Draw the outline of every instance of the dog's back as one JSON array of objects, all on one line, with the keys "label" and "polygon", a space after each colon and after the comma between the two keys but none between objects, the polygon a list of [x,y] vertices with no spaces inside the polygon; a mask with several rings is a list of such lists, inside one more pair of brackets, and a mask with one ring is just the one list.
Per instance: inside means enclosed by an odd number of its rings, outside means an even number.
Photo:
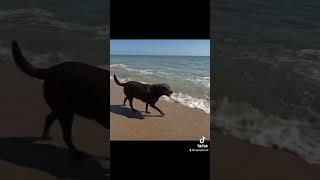
[{"label": "dog's back", "polygon": [[108,96],[107,79],[109,75],[108,71],[87,64],[76,62],[65,62],[50,68],[37,68],[27,61],[23,55],[17,43],[13,40],[12,47],[12,52],[15,63],[23,72],[33,77],[44,80],[44,97],[47,103],[50,107],[51,111],[47,116],[42,137],[44,139],[48,139],[50,127],[55,120],[58,119],[62,129],[63,134],[63,138],[66,144],[75,157],[85,157],[87,154],[80,151],[72,144],[72,126],[74,118],[73,117],[75,113],[90,119],[94,119],[105,128],[110,129],[110,120],[107,116],[107,108]]},{"label": "dog's back", "polygon": [[124,100],[123,105],[125,105],[127,100],[129,100],[131,108],[134,112],[137,112],[137,110],[133,108],[132,102],[134,98],[139,99],[146,103],[146,113],[151,113],[149,112],[148,111],[148,107],[150,103],[150,106],[159,111],[162,116],[165,115],[159,108],[155,106],[155,104],[162,95],[165,95],[170,96],[173,92],[167,84],[143,84],[139,82],[134,81],[130,81],[126,83],[122,83],[118,81],[116,75],[114,75],[114,79],[117,85],[125,87],[124,88],[124,92],[126,96]]},{"label": "dog's back", "polygon": [[80,115],[91,119],[95,119],[106,128],[108,124],[106,112],[107,108],[108,97],[107,79],[109,75],[108,71],[102,69],[94,66],[78,62],[65,62],[46,69],[36,68],[25,59],[20,50],[18,45],[14,40],[12,52],[14,59],[18,67],[24,72],[30,76],[44,80],[44,97],[47,103],[54,112],[65,112],[76,113]]},{"label": "dog's back", "polygon": [[143,84],[139,82],[134,81],[130,81],[126,83],[125,82],[124,88],[124,92],[127,97],[133,97],[142,100],[144,102],[145,102],[149,101],[150,97],[151,90],[150,92],[151,85],[147,84]]},{"label": "dog's back", "polygon": [[75,62],[66,62],[54,67],[56,70],[51,73],[44,81],[44,96],[48,104],[52,109],[60,111],[72,111],[87,118],[103,120],[106,122],[106,112],[108,99],[107,92],[107,71],[101,69],[96,67],[81,63]]},{"label": "dog's back", "polygon": [[130,97],[134,98],[133,97],[141,100],[144,102],[145,102],[149,101],[150,97],[150,93],[151,87],[152,85],[147,84],[143,84],[139,82],[135,81],[130,81],[125,83],[121,83],[117,78],[114,74],[114,79],[117,85],[125,87],[123,89],[126,96],[126,97],[130,98]]}]

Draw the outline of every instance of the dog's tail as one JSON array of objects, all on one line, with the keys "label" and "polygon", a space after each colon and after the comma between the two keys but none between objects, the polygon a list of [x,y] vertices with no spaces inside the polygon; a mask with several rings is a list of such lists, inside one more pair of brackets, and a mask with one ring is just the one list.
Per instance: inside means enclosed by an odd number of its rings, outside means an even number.
[{"label": "dog's tail", "polygon": [[34,67],[33,65],[26,60],[21,51],[16,41],[12,41],[12,52],[13,58],[17,66],[25,73],[33,77],[35,77],[39,79],[45,79],[47,76],[49,72],[49,70],[47,69],[43,69]]},{"label": "dog's tail", "polygon": [[116,76],[117,75],[114,75],[114,79],[117,85],[118,84],[120,86],[124,86],[126,84],[124,83],[119,82]]}]

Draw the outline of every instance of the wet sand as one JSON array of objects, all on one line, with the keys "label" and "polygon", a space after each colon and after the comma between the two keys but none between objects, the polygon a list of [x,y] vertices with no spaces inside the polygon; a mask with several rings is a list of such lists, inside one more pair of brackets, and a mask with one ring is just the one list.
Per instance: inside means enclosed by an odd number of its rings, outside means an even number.
[{"label": "wet sand", "polygon": [[284,180],[288,179],[293,180],[300,180],[304,179],[309,180],[316,180],[320,179],[320,165],[312,165],[307,163],[302,159],[290,153],[283,151],[250,144],[227,135],[225,135],[215,131],[211,147],[211,178],[215,180],[231,180],[235,179],[256,180]]},{"label": "wet sand", "polygon": [[105,129],[101,127],[95,122],[76,116],[73,128],[73,138],[75,146],[84,151],[90,153],[93,157],[89,159],[79,161],[72,159],[68,150],[62,139],[62,133],[58,121],[53,124],[50,135],[52,139],[47,141],[43,141],[39,138],[42,132],[46,116],[50,111],[42,96],[43,94],[42,83],[40,80],[30,77],[18,70],[14,63],[10,60],[0,60],[0,70],[1,74],[0,79],[1,84],[0,95],[1,102],[0,115],[0,174],[2,179],[58,179],[62,178],[71,179],[106,179],[109,172],[109,162],[104,159],[109,156],[109,149],[106,144],[107,140]]},{"label": "wet sand", "polygon": [[203,136],[210,140],[210,127],[209,114],[197,109],[193,109],[176,103],[167,102],[163,100],[159,100],[155,105],[162,110],[166,115],[162,117],[158,111],[149,106],[150,115],[145,113],[145,104],[139,100],[135,99],[133,101],[134,108],[140,111],[139,113],[133,113],[130,108],[128,100],[126,106],[122,106],[124,98],[123,87],[118,86],[112,81],[110,81],[110,104],[111,132],[110,136],[111,140],[198,140]]}]

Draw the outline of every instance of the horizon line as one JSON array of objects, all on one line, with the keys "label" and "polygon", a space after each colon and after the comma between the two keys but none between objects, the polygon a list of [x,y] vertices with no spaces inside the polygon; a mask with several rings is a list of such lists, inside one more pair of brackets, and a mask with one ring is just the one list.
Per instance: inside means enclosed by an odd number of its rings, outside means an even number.
[{"label": "horizon line", "polygon": [[117,55],[121,56],[119,55],[130,56],[203,56],[210,57],[210,55],[160,55],[154,54],[156,55],[141,54],[110,54],[111,56],[113,55]]}]

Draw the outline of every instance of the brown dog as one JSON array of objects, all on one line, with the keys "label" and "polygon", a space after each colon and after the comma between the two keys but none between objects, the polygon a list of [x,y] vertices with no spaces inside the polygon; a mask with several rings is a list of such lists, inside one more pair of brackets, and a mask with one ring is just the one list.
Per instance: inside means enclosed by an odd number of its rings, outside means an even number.
[{"label": "brown dog", "polygon": [[130,81],[125,83],[120,83],[114,74],[114,79],[117,85],[125,87],[124,88],[124,92],[126,96],[124,100],[123,105],[125,106],[126,101],[129,100],[132,111],[136,112],[137,110],[133,108],[132,102],[134,98],[139,99],[144,102],[146,102],[145,112],[148,113],[148,105],[149,105],[158,111],[159,111],[162,116],[166,115],[159,109],[159,108],[155,106],[155,104],[162,95],[165,95],[169,97],[173,92],[167,84],[143,84],[139,82],[134,81]]},{"label": "brown dog", "polygon": [[27,61],[21,52],[17,43],[13,40],[12,47],[12,53],[15,62],[20,69],[27,74],[33,77],[44,80],[44,97],[52,112],[47,116],[42,138],[47,140],[50,127],[55,120],[58,119],[63,132],[63,138],[72,153],[77,157],[81,157],[86,154],[76,149],[72,142],[71,135],[72,133],[73,115],[76,114],[83,116],[89,119],[95,119],[99,124],[108,129],[110,128],[110,122],[107,113],[109,98],[108,94],[107,81],[109,76],[109,72],[100,68],[86,64],[77,62],[65,62],[52,67],[43,69],[35,67]]}]

